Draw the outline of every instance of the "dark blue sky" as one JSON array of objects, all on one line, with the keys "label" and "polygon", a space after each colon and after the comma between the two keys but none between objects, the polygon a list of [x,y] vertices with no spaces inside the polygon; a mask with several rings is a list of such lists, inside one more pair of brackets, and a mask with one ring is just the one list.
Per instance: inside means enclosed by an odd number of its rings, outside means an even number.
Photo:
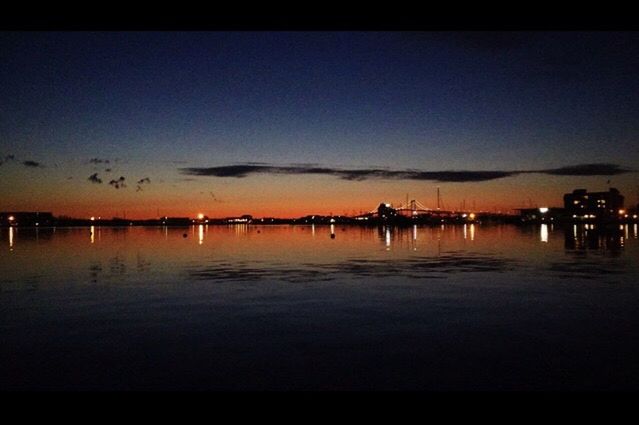
[{"label": "dark blue sky", "polygon": [[[48,168],[50,180],[72,177],[86,184],[86,163],[91,157],[118,159],[126,172],[157,181],[177,181],[181,177],[178,166],[203,167],[255,162],[281,165],[307,163],[346,168],[375,167],[428,170],[530,170],[604,161],[639,170],[639,33],[335,33],[327,32],[311,33],[76,33],[3,33],[0,37],[0,154],[40,162]],[[4,165],[0,172],[23,180],[24,171]],[[636,173],[618,177],[628,190],[633,189]],[[77,171],[78,175],[62,176],[60,169]],[[12,196],[12,189],[4,185],[1,194]]]}]

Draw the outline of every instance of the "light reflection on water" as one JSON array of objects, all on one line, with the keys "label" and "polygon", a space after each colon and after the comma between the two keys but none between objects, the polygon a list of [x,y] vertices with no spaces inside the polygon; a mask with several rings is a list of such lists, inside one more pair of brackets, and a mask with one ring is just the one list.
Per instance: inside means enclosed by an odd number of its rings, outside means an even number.
[{"label": "light reflection on water", "polygon": [[[264,267],[284,267],[297,268],[326,263],[341,264],[353,259],[362,260],[386,261],[398,268],[406,260],[430,261],[432,257],[453,253],[460,259],[469,257],[498,259],[504,263],[517,264],[518,270],[531,269],[544,273],[554,270],[554,264],[564,261],[574,261],[589,252],[589,258],[598,258],[603,269],[610,263],[606,258],[615,257],[620,260],[614,264],[625,272],[635,271],[637,225],[623,225],[613,229],[601,229],[594,225],[568,226],[564,229],[544,224],[534,227],[464,225],[427,227],[415,226],[404,228],[384,226],[378,228],[322,226],[253,226],[242,224],[230,226],[199,225],[188,228],[155,227],[143,228],[113,228],[94,226],[87,228],[20,228],[3,228],[1,234],[9,249],[2,251],[0,270],[5,281],[19,282],[24,273],[48,274],[50,282],[73,281],[82,285],[82,280],[67,279],[64,270],[77,275],[82,264],[89,270],[92,264],[119,258],[125,263],[142,254],[150,259],[152,266],[149,270],[174,275],[221,261],[241,267],[244,262],[260,263]],[[48,270],[54,263],[56,270]],[[356,277],[345,275],[344,279]]]},{"label": "light reflection on water", "polygon": [[548,241],[548,225],[546,224],[541,224],[540,229],[540,238],[541,242],[547,243]]},{"label": "light reflection on water", "polygon": [[[0,349],[1,388],[203,389],[539,389],[636,388],[639,381],[639,348],[633,333],[639,325],[636,313],[639,247],[636,224],[607,230],[596,226],[489,226],[485,225],[388,227],[310,226],[255,226],[245,224],[230,226],[91,228],[0,228],[0,292],[4,341]],[[599,373],[595,364],[610,365]]]}]

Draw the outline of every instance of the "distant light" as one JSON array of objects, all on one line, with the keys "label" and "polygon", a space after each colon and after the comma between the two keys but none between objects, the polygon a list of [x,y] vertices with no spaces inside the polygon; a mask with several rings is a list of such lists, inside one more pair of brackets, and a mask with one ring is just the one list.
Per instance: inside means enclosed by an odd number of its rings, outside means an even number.
[{"label": "distant light", "polygon": [[470,213],[469,216],[470,219],[473,220],[475,219],[475,215],[474,213]]},{"label": "distant light", "polygon": [[548,212],[549,210],[549,208],[545,207],[540,207],[539,209],[540,213],[542,213],[543,214]]},{"label": "distant light", "polygon": [[14,221],[15,217],[13,216],[9,216],[8,219],[8,221]]},{"label": "distant light", "polygon": [[197,217],[199,220],[205,219],[204,218],[204,214],[200,213],[199,213]]},{"label": "distant light", "polygon": [[95,217],[91,216],[93,217],[90,217],[91,222],[92,221],[95,221]]},{"label": "distant light", "polygon": [[621,215],[625,214],[625,210],[623,209],[621,209],[617,212]]},{"label": "distant light", "polygon": [[385,206],[390,208],[391,206],[391,204],[390,203],[386,203]]},{"label": "distant light", "polygon": [[467,216],[467,214],[462,214],[462,218],[466,218]]},{"label": "distant light", "polygon": [[634,218],[632,219],[637,219],[638,216],[636,214],[632,216]]}]

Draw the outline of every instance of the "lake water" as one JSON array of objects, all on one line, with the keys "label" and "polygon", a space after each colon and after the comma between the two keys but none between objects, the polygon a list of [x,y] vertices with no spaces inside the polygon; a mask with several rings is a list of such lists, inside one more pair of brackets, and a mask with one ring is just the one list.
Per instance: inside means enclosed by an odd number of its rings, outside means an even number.
[{"label": "lake water", "polygon": [[0,228],[0,389],[260,390],[315,389],[346,390],[552,390],[639,389],[639,243],[636,223],[604,232],[584,227],[480,225],[398,228],[306,226],[196,226],[188,228],[137,227],[123,228]]}]

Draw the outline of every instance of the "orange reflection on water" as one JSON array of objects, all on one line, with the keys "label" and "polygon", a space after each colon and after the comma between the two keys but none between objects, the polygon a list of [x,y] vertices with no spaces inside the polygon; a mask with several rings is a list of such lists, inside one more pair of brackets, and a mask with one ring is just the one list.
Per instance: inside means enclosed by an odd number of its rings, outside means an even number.
[{"label": "orange reflection on water", "polygon": [[[66,273],[82,282],[88,270],[116,277],[120,272],[142,279],[144,275],[131,274],[133,269],[149,275],[155,273],[162,279],[177,275],[187,266],[204,265],[214,261],[249,264],[259,268],[274,265],[298,265],[339,263],[349,259],[384,260],[400,260],[410,258],[432,258],[443,254],[460,255],[464,252],[506,257],[526,261],[548,261],[573,250],[594,249],[612,253],[625,251],[630,256],[637,254],[637,224],[633,225],[632,236],[629,225],[613,234],[599,232],[596,227],[574,226],[557,229],[547,225],[526,227],[499,225],[492,226],[475,224],[456,226],[367,227],[332,225],[287,226],[251,225],[242,224],[226,226],[199,225],[181,228],[173,227],[133,227],[117,228],[94,226],[87,228],[20,228],[2,228],[0,233],[5,249],[0,250],[0,277],[19,281],[28,275],[49,276]],[[559,231],[565,238],[550,236]]]}]

